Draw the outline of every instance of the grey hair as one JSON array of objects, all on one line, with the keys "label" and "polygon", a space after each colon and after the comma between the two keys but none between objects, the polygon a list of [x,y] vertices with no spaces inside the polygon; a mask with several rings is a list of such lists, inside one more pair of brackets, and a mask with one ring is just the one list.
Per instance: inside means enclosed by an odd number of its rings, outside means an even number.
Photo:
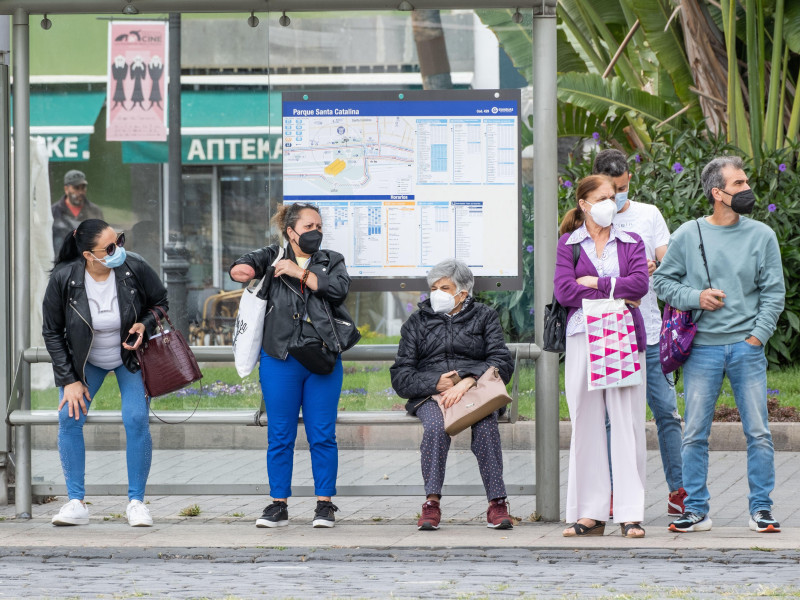
[{"label": "grey hair", "polygon": [[735,169],[744,169],[744,164],[741,157],[724,155],[713,159],[704,167],[701,176],[701,182],[704,193],[713,205],[714,201],[712,194],[713,188],[723,189],[726,183],[722,171],[726,167],[731,167]]},{"label": "grey hair", "polygon": [[466,290],[471,296],[474,283],[474,277],[472,272],[466,264],[456,259],[446,259],[431,268],[427,275],[427,282],[430,287],[436,282],[443,278],[450,278],[456,286],[458,292]]}]

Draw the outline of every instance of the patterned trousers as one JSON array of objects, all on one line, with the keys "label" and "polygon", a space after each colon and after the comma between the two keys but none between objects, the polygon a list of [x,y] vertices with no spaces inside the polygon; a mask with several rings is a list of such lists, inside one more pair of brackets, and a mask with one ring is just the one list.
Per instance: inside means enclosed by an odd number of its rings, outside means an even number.
[{"label": "patterned trousers", "polygon": [[[440,495],[445,476],[446,462],[451,440],[444,428],[444,419],[440,408],[434,400],[428,400],[421,405],[416,413],[423,425],[424,431],[420,448],[421,454],[421,468],[427,495],[435,494]],[[477,460],[482,480],[489,500],[506,497],[506,491],[503,479],[503,467],[502,454],[497,411],[472,426],[472,434],[471,449]]]}]

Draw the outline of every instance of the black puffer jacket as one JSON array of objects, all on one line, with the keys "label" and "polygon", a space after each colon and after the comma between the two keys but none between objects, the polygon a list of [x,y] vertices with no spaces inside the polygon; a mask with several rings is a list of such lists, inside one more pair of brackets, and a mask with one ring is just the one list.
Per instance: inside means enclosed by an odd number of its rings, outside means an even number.
[{"label": "black puffer jacket", "polygon": [[[45,344],[52,360],[56,386],[65,386],[80,380],[86,385],[85,368],[94,334],[89,304],[85,286],[85,258],[79,257],[57,265],[51,274],[43,303],[43,335]],[[129,252],[122,266],[114,268],[121,321],[120,339],[120,350],[123,363],[130,372],[137,372],[140,368],[135,352],[122,348],[121,344],[128,337],[130,328],[137,322],[143,323],[146,331],[145,342],[156,327],[155,319],[148,309],[159,306],[168,310],[167,291],[158,275],[139,255]]]},{"label": "black puffer jacket", "polygon": [[[360,338],[360,334],[344,305],[349,290],[350,282],[343,256],[335,251],[322,249],[312,254],[306,268],[317,276],[318,288],[313,292],[306,287],[302,294],[300,290],[300,280],[286,275],[274,279],[271,265],[278,253],[279,245],[271,245],[246,254],[238,259],[231,268],[238,264],[247,264],[255,269],[255,279],[261,279],[267,273],[270,278],[267,311],[265,318],[262,347],[266,354],[284,361],[288,353],[288,345],[295,327],[294,320],[307,315],[326,346],[339,353],[355,345]],[[295,260],[291,245],[287,245],[284,258]]]},{"label": "black puffer jacket", "polygon": [[419,310],[411,315],[402,327],[399,347],[395,363],[390,369],[392,386],[399,396],[408,400],[405,410],[414,415],[418,407],[431,396],[437,393],[436,386],[442,374],[456,370],[461,378],[471,376],[477,379],[491,366],[497,367],[501,378],[506,384],[512,378],[514,362],[505,342],[502,328],[497,312],[490,307],[475,301],[470,295],[461,311],[452,317],[434,312],[428,299],[419,304]]}]

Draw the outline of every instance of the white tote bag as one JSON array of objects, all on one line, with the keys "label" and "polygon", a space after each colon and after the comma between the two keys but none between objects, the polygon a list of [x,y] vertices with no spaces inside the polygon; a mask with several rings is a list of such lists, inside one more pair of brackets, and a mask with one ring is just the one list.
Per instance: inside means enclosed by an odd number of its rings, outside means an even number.
[{"label": "white tote bag", "polygon": [[[239,375],[243,378],[249,375],[253,370],[259,358],[262,345],[264,321],[267,305],[267,299],[259,296],[265,281],[272,274],[268,273],[259,281],[252,280],[242,294],[235,323],[232,343],[236,368]],[[277,262],[283,258],[284,250],[282,246],[271,266],[274,267]]]},{"label": "white tote bag", "polygon": [[589,391],[618,387],[641,385],[643,380],[635,327],[632,315],[622,299],[613,299],[615,281],[613,279],[609,299],[594,300],[584,299],[582,305],[586,327],[586,336],[588,347],[588,387]]}]

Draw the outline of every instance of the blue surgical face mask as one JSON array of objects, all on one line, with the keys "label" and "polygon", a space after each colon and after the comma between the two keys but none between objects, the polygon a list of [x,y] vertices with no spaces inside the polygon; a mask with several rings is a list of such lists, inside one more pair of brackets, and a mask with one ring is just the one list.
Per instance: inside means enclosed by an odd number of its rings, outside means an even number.
[{"label": "blue surgical face mask", "polygon": [[97,259],[100,263],[109,268],[115,268],[121,266],[125,262],[126,258],[126,252],[124,247],[117,247],[113,255],[108,255],[103,259]]},{"label": "blue surgical face mask", "polygon": [[618,212],[622,210],[628,200],[628,191],[623,192],[619,192],[615,194],[615,200]]}]

